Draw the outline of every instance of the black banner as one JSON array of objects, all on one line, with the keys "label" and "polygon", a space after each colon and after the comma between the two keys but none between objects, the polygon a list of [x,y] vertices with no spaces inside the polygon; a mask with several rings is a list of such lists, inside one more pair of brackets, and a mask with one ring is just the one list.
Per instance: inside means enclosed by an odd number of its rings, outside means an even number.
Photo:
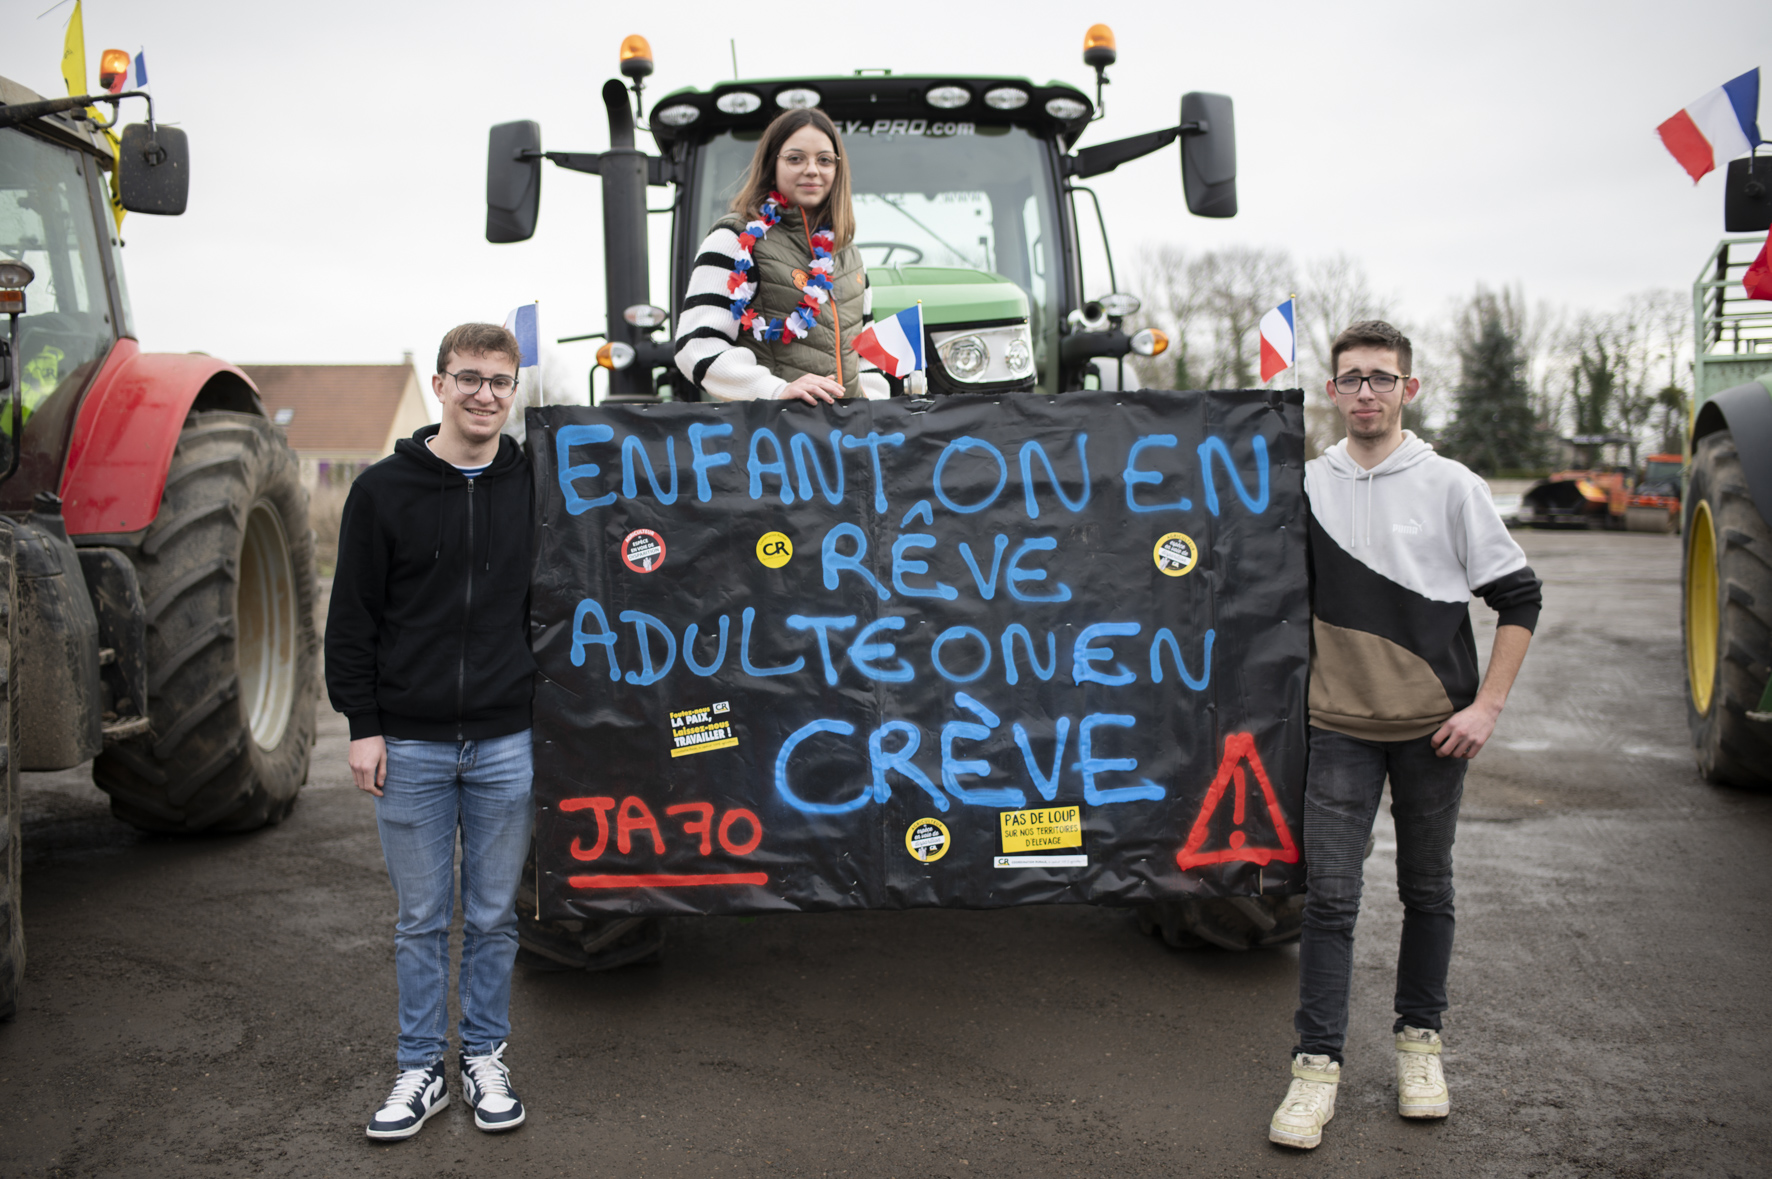
[{"label": "black banner", "polygon": [[526,423],[542,512],[531,621],[542,676],[534,703],[539,892],[543,917],[1082,902],[1122,904],[1186,895],[1294,894],[1304,887],[1300,842],[1309,647],[1301,393],[1144,391],[806,405],[781,402],[530,409]]}]

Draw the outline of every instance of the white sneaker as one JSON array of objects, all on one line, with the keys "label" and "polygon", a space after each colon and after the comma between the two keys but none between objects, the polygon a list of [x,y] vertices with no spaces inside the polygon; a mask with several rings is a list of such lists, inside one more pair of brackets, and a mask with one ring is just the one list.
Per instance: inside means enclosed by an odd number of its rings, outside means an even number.
[{"label": "white sneaker", "polygon": [[482,1055],[469,1055],[464,1051],[461,1059],[460,1070],[464,1097],[474,1111],[475,1125],[483,1131],[498,1132],[512,1129],[524,1123],[526,1113],[511,1084],[510,1071],[501,1059],[507,1045],[501,1042],[496,1048]]},{"label": "white sneaker", "polygon": [[1309,1055],[1301,1053],[1295,1056],[1292,1065],[1293,1080],[1284,1099],[1271,1119],[1269,1137],[1273,1143],[1304,1149],[1313,1149],[1321,1142],[1323,1126],[1333,1118],[1340,1066],[1327,1055]]},{"label": "white sneaker", "polygon": [[1396,1034],[1398,1111],[1401,1116],[1412,1118],[1443,1118],[1449,1115],[1449,1092],[1444,1079],[1441,1056],[1442,1042],[1438,1033],[1431,1030],[1408,1027]]},{"label": "white sneaker", "polygon": [[448,1105],[449,1099],[445,1083],[443,1061],[439,1060],[426,1068],[402,1071],[383,1106],[374,1116],[366,1131],[368,1138],[387,1141],[407,1139],[418,1133],[429,1117]]}]

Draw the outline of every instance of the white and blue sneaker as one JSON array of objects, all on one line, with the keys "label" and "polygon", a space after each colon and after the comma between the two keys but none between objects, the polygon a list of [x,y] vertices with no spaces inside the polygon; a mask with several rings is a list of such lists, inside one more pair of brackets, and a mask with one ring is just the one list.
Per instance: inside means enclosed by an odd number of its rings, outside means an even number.
[{"label": "white and blue sneaker", "polygon": [[415,1135],[430,1117],[449,1104],[443,1061],[439,1059],[429,1067],[402,1071],[384,1105],[374,1116],[366,1131],[368,1138],[378,1140],[402,1140]]},{"label": "white and blue sneaker", "polygon": [[484,1055],[462,1054],[460,1067],[463,1095],[473,1109],[477,1128],[489,1132],[499,1132],[515,1128],[525,1122],[526,1112],[510,1083],[510,1071],[501,1058],[507,1045],[502,1043]]}]

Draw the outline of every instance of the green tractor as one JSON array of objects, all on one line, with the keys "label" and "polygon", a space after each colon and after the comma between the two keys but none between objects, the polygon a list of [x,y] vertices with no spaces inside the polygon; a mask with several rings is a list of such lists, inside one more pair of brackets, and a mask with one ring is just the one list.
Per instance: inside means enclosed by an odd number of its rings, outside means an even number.
[{"label": "green tractor", "polygon": [[[486,238],[495,243],[525,242],[536,231],[542,161],[602,178],[607,324],[597,362],[609,375],[603,403],[701,399],[701,391],[675,367],[670,330],[701,241],[727,209],[765,127],[782,110],[818,106],[838,124],[850,164],[859,244],[868,268],[877,318],[922,302],[928,395],[1124,388],[1126,356],[1161,354],[1168,344],[1160,331],[1126,329],[1140,302],[1119,288],[1099,203],[1084,181],[1179,142],[1186,206],[1196,215],[1221,219],[1237,213],[1234,104],[1223,94],[1184,94],[1176,126],[1079,149],[1076,145],[1100,112],[1102,88],[1116,55],[1112,31],[1098,24],[1085,35],[1083,63],[1096,74],[1096,99],[1067,83],[988,75],[898,76],[886,71],[858,71],[852,76],[738,80],[671,92],[655,104],[647,121],[658,155],[635,146],[636,120],[653,63],[646,40],[632,35],[622,45],[621,70],[633,87],[613,78],[602,88],[612,147],[597,153],[543,150],[539,125],[528,120],[494,126],[489,139]],[[1169,902],[1140,911],[1139,925],[1175,946],[1244,949],[1293,941],[1299,933],[1302,897]],[[663,941],[655,920],[635,917],[604,923],[537,921],[532,895],[519,900],[521,959],[531,965],[598,970],[650,959]],[[670,188],[670,293],[658,307],[649,289],[648,186]],[[1085,276],[1081,241],[1099,232],[1108,273]]]},{"label": "green tractor", "polygon": [[1726,185],[1725,232],[1754,232],[1755,236],[1721,240],[1695,283],[1695,392],[1684,511],[1685,547],[1683,629],[1688,675],[1688,716],[1697,764],[1707,780],[1743,786],[1772,787],[1772,392],[1772,304],[1748,298],[1742,281],[1772,222],[1772,156],[1746,157],[1730,164]]},{"label": "green tractor", "polygon": [[[1223,95],[1191,93],[1182,97],[1179,125],[1074,151],[1098,111],[1101,86],[1115,55],[1111,31],[1096,25],[1085,40],[1084,61],[1097,73],[1097,101],[1066,83],[978,75],[899,77],[887,71],[859,71],[853,76],[738,81],[675,91],[656,102],[648,121],[659,155],[635,148],[635,111],[653,63],[643,37],[623,43],[621,71],[633,81],[633,104],[622,82],[611,79],[603,88],[612,148],[600,153],[543,151],[539,126],[527,120],[495,126],[490,133],[486,237],[493,242],[526,241],[536,230],[542,160],[602,177],[608,324],[598,363],[611,374],[606,401],[700,400],[701,391],[675,369],[668,333],[699,245],[727,208],[765,126],[785,108],[820,107],[837,123],[851,164],[858,242],[869,270],[877,318],[923,302],[929,394],[1116,387],[1127,354],[1157,355],[1168,343],[1159,331],[1126,332],[1122,322],[1138,310],[1138,299],[1119,290],[1109,248],[1105,284],[1083,274],[1080,240],[1086,212],[1108,244],[1097,200],[1081,182],[1179,141],[1188,207],[1200,216],[1227,217],[1236,213],[1233,103]],[[669,311],[653,304],[648,281],[647,186],[671,188]]]}]

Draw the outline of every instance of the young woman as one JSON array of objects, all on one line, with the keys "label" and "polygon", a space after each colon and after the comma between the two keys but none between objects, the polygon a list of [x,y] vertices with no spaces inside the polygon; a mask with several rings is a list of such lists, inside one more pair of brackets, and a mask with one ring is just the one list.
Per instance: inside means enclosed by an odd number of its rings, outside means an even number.
[{"label": "young woman", "polygon": [[680,371],[713,399],[797,398],[816,405],[842,397],[887,396],[887,381],[877,372],[862,373],[852,340],[871,320],[871,292],[854,236],[849,168],[836,127],[821,110],[789,110],[766,128],[729,216],[721,219],[703,242],[690,277],[677,330],[675,358]]}]

